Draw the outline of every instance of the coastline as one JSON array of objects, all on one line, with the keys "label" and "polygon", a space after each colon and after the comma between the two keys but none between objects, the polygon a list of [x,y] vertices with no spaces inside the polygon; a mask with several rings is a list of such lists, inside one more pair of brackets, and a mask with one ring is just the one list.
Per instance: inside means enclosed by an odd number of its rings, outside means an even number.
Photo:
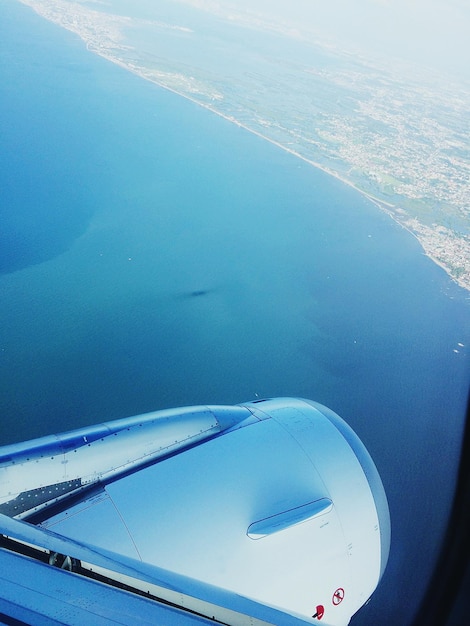
[{"label": "coastline", "polygon": [[[215,114],[300,159],[354,189],[372,202],[418,241],[425,255],[445,271],[452,281],[462,288],[470,292],[470,267],[465,269],[463,275],[455,276],[452,272],[452,268],[439,258],[428,241],[437,234],[415,220],[400,207],[375,196],[359,187],[354,183],[328,167],[307,157],[231,116],[226,114],[188,94],[159,80],[149,69],[119,58],[116,54],[119,50],[124,50],[129,48],[119,43],[120,37],[119,28],[111,22],[100,31],[93,30],[88,33],[89,23],[81,23],[79,19],[66,19],[71,15],[60,10],[70,9],[70,3],[62,0],[49,0],[47,7],[34,0],[17,0],[21,3],[31,8],[40,16],[76,34],[85,44],[87,50],[155,85],[189,101]],[[78,11],[77,15],[87,18],[91,15],[102,17],[103,13],[90,9],[86,9],[81,5],[77,5],[73,8]],[[411,225],[414,220],[421,228],[413,229]],[[129,18],[119,16],[119,23]],[[397,214],[403,210],[403,219]],[[72,18],[77,16],[72,13]]]},{"label": "coastline", "polygon": [[309,165],[320,170],[352,188],[375,204],[379,210],[383,211],[401,227],[414,237],[421,247],[424,255],[429,258],[442,269],[443,269],[452,281],[462,288],[470,292],[470,280],[459,280],[451,274],[450,269],[438,258],[430,250],[426,250],[424,243],[417,234],[393,212],[400,208],[361,189],[357,185],[320,163],[308,158],[303,155],[241,122],[235,118],[229,116],[185,93],[169,86],[155,78],[146,74],[145,69],[127,63],[106,53],[85,41],[88,50],[117,65],[141,78],[193,103],[215,114],[229,122],[262,139],[300,159]]}]

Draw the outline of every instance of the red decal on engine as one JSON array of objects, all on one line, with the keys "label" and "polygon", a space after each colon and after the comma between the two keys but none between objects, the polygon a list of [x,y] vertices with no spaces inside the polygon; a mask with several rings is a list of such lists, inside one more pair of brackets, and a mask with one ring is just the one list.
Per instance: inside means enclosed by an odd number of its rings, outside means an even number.
[{"label": "red decal on engine", "polygon": [[345,592],[343,588],[338,588],[334,593],[332,599],[332,604],[336,606],[340,604],[343,600],[345,595]]}]

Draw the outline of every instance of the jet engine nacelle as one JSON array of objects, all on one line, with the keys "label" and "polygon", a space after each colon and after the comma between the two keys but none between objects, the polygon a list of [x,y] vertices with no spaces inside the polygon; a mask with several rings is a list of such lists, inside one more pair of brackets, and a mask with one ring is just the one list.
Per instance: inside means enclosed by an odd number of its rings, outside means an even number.
[{"label": "jet engine nacelle", "polygon": [[[369,599],[380,580],[387,561],[390,542],[390,518],[385,493],[373,461],[360,440],[341,418],[321,404],[299,399],[283,398],[251,402],[233,407],[197,407],[145,415],[26,444],[0,449],[0,482],[8,485],[0,495],[0,512],[32,520],[55,533],[169,570],[225,589],[316,623],[347,625],[352,615]],[[36,494],[41,494],[35,507],[23,503]],[[14,490],[15,475],[21,487]],[[35,465],[34,473],[28,470],[32,461]]]}]

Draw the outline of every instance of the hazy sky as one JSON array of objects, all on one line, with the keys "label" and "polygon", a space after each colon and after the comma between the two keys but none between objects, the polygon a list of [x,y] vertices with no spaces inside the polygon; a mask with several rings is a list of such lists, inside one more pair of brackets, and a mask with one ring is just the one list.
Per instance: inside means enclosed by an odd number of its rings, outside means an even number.
[{"label": "hazy sky", "polygon": [[271,18],[276,17],[284,23],[313,29],[338,45],[361,50],[373,56],[384,55],[389,58],[396,57],[411,62],[427,65],[442,72],[461,74],[470,80],[470,0],[178,0],[192,4],[208,7],[212,6],[236,11],[245,10],[260,12]]}]

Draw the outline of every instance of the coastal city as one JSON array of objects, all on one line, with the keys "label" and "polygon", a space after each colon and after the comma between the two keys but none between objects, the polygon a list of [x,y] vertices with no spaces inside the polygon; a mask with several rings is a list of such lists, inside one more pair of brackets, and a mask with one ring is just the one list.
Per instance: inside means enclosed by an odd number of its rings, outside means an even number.
[{"label": "coastal city", "polygon": [[[44,17],[79,35],[90,50],[163,87],[178,93],[274,143],[353,186],[373,199],[399,223],[417,237],[427,255],[444,268],[453,279],[464,288],[470,289],[470,134],[470,92],[462,86],[422,72],[413,75],[408,68],[378,66],[365,59],[320,46],[279,29],[273,36],[273,26],[258,21],[250,26],[258,38],[275,36],[284,43],[271,57],[261,56],[249,47],[231,49],[232,42],[227,41],[220,55],[206,55],[199,60],[193,50],[201,48],[200,34],[185,23],[169,23],[110,13],[106,3],[70,2],[66,0],[21,0]],[[187,58],[175,60],[168,51],[173,37],[187,38]],[[233,28],[245,28],[246,24],[234,20]],[[302,53],[290,56],[290,46]],[[237,53],[237,64],[229,63]],[[214,32],[211,44],[218,43]]]}]

